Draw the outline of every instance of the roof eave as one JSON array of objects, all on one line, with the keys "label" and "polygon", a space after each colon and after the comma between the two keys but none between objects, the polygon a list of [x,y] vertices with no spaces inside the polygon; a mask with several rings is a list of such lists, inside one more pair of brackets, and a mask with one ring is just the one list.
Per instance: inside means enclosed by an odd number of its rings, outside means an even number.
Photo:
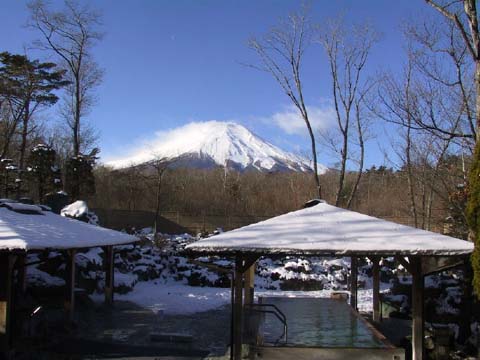
[{"label": "roof eave", "polygon": [[262,256],[273,255],[296,256],[294,255],[323,256],[469,256],[473,251],[473,249],[463,249],[431,250],[427,249],[421,250],[387,250],[312,250],[292,249],[284,248],[280,249],[260,248],[246,248],[212,247],[191,247],[184,250],[191,255],[206,255],[204,254],[230,256],[256,254]]}]

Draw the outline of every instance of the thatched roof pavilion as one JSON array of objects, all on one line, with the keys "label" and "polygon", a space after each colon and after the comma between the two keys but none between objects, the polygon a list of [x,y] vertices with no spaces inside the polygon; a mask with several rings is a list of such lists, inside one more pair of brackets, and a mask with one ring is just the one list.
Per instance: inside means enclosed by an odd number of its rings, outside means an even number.
[{"label": "thatched roof pavilion", "polygon": [[[374,281],[373,298],[374,320],[379,318],[379,257],[394,256],[412,275],[412,316],[413,320],[412,333],[413,360],[423,359],[423,329],[424,325],[423,302],[424,276],[428,274],[455,266],[464,261],[467,256],[473,252],[473,243],[459,239],[395,223],[336,207],[320,201],[317,205],[273,218],[193,243],[186,248],[194,254],[230,255],[235,257],[234,323],[234,349],[235,359],[240,359],[242,338],[239,326],[242,321],[243,297],[247,304],[253,297],[253,267],[259,256],[283,255],[351,256],[352,260],[351,305],[356,309],[357,258],[361,256],[369,257],[373,263],[373,277]],[[245,278],[245,290],[241,289]]]},{"label": "thatched roof pavilion", "polygon": [[[64,304],[67,321],[73,320],[75,280],[75,255],[77,250],[95,247],[103,247],[105,254],[104,264],[106,273],[105,290],[105,301],[110,304],[113,300],[113,246],[132,243],[138,241],[137,237],[116,231],[88,224],[80,221],[55,214],[39,206],[4,201],[0,203],[0,352],[8,353],[12,343],[11,325],[13,321],[12,306],[13,292],[21,288],[26,265],[26,255],[29,251],[44,250],[60,250],[65,252],[67,273]],[[17,278],[17,284],[13,279]]]}]

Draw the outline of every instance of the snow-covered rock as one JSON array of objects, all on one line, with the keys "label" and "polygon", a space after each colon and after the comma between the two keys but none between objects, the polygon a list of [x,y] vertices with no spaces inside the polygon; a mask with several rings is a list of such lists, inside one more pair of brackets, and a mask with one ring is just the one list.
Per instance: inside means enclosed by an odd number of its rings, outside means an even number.
[{"label": "snow-covered rock", "polygon": [[78,200],[73,203],[68,205],[61,210],[61,215],[74,218],[78,218],[82,216],[87,214],[89,210],[87,205],[85,201]]},{"label": "snow-covered rock", "polygon": [[98,225],[98,218],[96,214],[90,211],[88,207],[86,201],[79,200],[64,207],[60,212],[61,216],[63,216],[77,219],[94,225]]}]

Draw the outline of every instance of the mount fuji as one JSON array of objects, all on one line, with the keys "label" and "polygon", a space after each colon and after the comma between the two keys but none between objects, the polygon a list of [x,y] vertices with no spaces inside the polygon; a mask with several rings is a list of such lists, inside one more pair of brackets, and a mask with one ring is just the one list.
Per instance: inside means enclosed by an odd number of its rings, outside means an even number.
[{"label": "mount fuji", "polygon": [[[223,166],[240,171],[251,170],[266,171],[270,172],[283,171],[312,172],[313,168],[312,162],[305,158],[282,150],[259,137],[243,126],[233,122],[208,121],[191,123],[168,132],[157,134],[157,138],[133,152],[130,156],[105,163],[115,168],[124,168],[144,164],[157,159],[167,159],[175,161],[175,167],[211,168]],[[324,173],[327,169],[324,165],[318,164],[318,173]]]}]

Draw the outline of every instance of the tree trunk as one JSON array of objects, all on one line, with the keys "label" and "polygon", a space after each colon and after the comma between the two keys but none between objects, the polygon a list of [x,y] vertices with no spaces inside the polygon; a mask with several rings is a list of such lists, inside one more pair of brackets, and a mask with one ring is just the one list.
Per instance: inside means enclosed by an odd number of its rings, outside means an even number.
[{"label": "tree trunk", "polygon": [[[26,100],[23,118],[22,137],[20,148],[19,169],[18,177],[23,181],[23,174],[25,170],[25,156],[27,145],[28,130],[28,126],[30,115],[30,104],[28,100]],[[22,189],[22,182],[20,182],[17,187],[17,200],[20,198]]]},{"label": "tree trunk", "polygon": [[309,120],[305,112],[304,114],[304,120],[306,124],[308,130],[311,143],[312,154],[313,160],[313,167],[315,183],[317,188],[317,194],[320,200],[322,197],[322,190],[318,174],[318,169],[317,156],[316,147],[314,134]]},{"label": "tree trunk", "polygon": [[477,59],[475,69],[475,74],[476,94],[476,140],[478,143],[479,139],[478,129],[480,129],[480,59]]},{"label": "tree trunk", "polygon": [[414,220],[414,226],[418,228],[418,216],[416,207],[415,192],[413,177],[412,165],[411,160],[411,142],[410,127],[407,127],[406,146],[406,159],[407,175],[407,179],[411,209],[411,213]]},{"label": "tree trunk", "polygon": [[6,157],[9,149],[11,141],[17,129],[19,121],[20,121],[21,115],[16,115],[13,119],[11,127],[7,130],[6,129],[4,139],[4,144],[1,155],[0,154],[0,159]]},{"label": "tree trunk", "polygon": [[23,117],[22,138],[20,149],[19,169],[22,170],[20,171],[25,170],[25,156],[27,144],[28,130],[28,126],[30,115],[30,108],[29,101],[27,101],[25,105],[25,108]]},{"label": "tree trunk", "polygon": [[365,147],[363,135],[363,131],[360,120],[360,110],[359,105],[357,102],[355,106],[358,136],[360,151],[360,157],[358,171],[355,182],[349,197],[347,204],[347,209],[350,209],[352,203],[358,189],[359,184],[363,173],[364,160],[365,152]]},{"label": "tree trunk", "polygon": [[161,196],[160,191],[161,193],[161,188],[162,178],[161,180],[162,175],[160,174],[158,175],[157,184],[156,204],[155,216],[154,225],[154,237],[155,241],[157,237],[158,225],[158,218],[160,210],[160,204]]},{"label": "tree trunk", "polygon": [[80,119],[81,115],[80,111],[81,109],[81,101],[80,80],[80,76],[77,72],[75,75],[75,106],[74,113],[73,136],[73,148],[74,156],[78,156],[80,153]]},{"label": "tree trunk", "polygon": [[341,165],[337,192],[336,197],[335,206],[339,206],[342,195],[345,179],[346,167],[348,152],[348,127],[346,126],[344,131],[343,132],[343,146],[341,152]]}]

